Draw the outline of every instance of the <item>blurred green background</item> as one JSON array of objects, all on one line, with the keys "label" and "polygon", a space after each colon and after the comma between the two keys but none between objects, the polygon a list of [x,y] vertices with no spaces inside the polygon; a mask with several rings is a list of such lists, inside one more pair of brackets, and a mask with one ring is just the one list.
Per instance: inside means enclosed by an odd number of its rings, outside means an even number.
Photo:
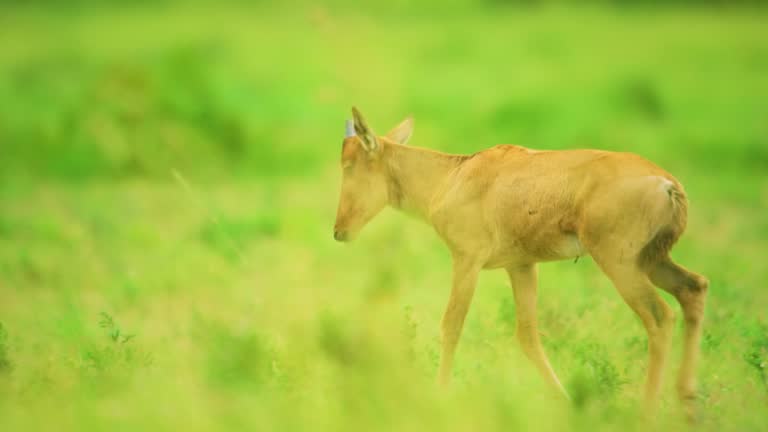
[{"label": "blurred green background", "polygon": [[[639,153],[673,173],[686,187],[691,202],[689,229],[673,253],[676,260],[711,279],[701,372],[702,430],[768,430],[768,216],[768,10],[756,2],[590,2],[425,1],[307,2],[0,2],[0,430],[560,430],[636,430],[643,426],[635,417],[647,361],[643,328],[590,259],[548,264],[541,267],[540,314],[543,340],[554,365],[575,401],[569,405],[551,396],[515,344],[513,299],[503,271],[483,274],[464,330],[451,389],[435,387],[440,319],[450,284],[449,254],[429,228],[388,210],[371,223],[353,245],[339,245],[331,239],[340,177],[338,166],[344,122],[352,105],[359,106],[380,134],[411,113],[417,121],[413,144],[449,152],[471,153],[501,142],[543,149],[596,148]],[[678,327],[658,427],[669,431],[683,427],[673,388],[681,337]]]}]

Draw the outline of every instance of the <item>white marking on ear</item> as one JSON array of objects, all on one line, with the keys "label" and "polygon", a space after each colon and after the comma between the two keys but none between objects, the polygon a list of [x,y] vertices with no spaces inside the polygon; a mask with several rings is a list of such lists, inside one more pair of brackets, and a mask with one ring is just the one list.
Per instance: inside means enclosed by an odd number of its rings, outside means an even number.
[{"label": "white marking on ear", "polygon": [[355,136],[355,133],[354,124],[352,120],[346,120],[345,125],[345,138]]}]

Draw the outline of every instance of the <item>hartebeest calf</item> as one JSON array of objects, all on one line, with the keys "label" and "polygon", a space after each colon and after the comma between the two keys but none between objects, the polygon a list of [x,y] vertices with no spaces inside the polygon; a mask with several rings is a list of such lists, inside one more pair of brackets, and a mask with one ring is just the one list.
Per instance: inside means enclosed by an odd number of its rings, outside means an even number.
[{"label": "hartebeest calf", "polygon": [[334,234],[337,241],[348,241],[387,205],[414,213],[432,225],[451,251],[453,262],[453,285],[442,323],[442,349],[438,380],[448,383],[455,350],[481,269],[504,268],[509,273],[517,311],[517,337],[525,353],[551,384],[565,393],[542,348],[536,323],[537,263],[591,255],[628,304],[640,318],[648,333],[649,359],[645,396],[646,407],[652,411],[659,397],[662,375],[673,329],[673,311],[655,290],[654,285],[674,295],[680,304],[685,320],[684,352],[677,387],[680,397],[690,410],[695,396],[695,378],[708,280],[674,263],[667,254],[686,227],[688,202],[682,186],[672,175],[635,154],[592,150],[540,151],[504,144],[470,155],[452,155],[405,145],[412,133],[414,123],[409,117],[385,136],[375,136],[358,110],[353,108],[354,122],[348,122],[341,157],[343,177]]}]

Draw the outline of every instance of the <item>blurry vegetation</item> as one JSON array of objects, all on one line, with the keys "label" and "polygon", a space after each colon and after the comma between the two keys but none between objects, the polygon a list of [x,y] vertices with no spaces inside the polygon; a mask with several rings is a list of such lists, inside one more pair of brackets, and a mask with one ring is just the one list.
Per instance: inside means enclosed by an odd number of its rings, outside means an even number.
[{"label": "blurry vegetation", "polygon": [[102,312],[98,323],[103,332],[101,339],[80,336],[76,339],[82,339],[79,360],[71,360],[79,374],[80,380],[79,384],[85,392],[93,394],[104,395],[116,392],[134,377],[138,373],[152,365],[152,355],[136,345],[134,334],[124,334],[116,321],[109,314]]},{"label": "blurry vegetation", "polygon": [[294,174],[293,164],[280,161],[303,158],[266,141],[279,125],[264,118],[274,100],[268,87],[260,89],[232,71],[222,67],[221,48],[207,45],[184,46],[144,58],[104,63],[72,53],[15,65],[0,77],[0,97],[5,101],[0,114],[5,156],[0,162],[2,171],[25,169],[40,175],[79,179],[98,177],[167,176],[171,169],[199,168],[205,171],[236,171],[246,169],[256,175],[277,174]]},{"label": "blurry vegetation", "polygon": [[[228,44],[233,32],[216,37],[180,38],[172,43],[138,45],[123,55],[103,55],[101,47],[44,46],[6,62],[0,72],[0,134],[3,144],[2,175],[23,174],[61,179],[167,177],[172,169],[204,176],[241,175],[263,177],[317,174],[328,162],[319,149],[333,142],[321,132],[332,130],[327,122],[340,117],[352,100],[342,102],[339,96],[360,87],[326,66],[344,59],[342,53],[319,53],[336,37],[328,27],[355,17],[332,17],[332,11],[343,9],[341,1],[299,13],[308,38],[279,49],[267,46],[269,39],[291,37],[285,31],[270,24],[252,38]],[[488,48],[475,46],[482,41],[467,23],[447,33],[424,31],[424,43],[416,40],[411,50],[381,65],[410,91],[404,104],[387,101],[388,111],[414,112],[423,122],[439,124],[450,141],[443,144],[446,150],[467,152],[477,149],[461,143],[463,137],[487,129],[481,136],[536,144],[541,147],[638,145],[622,135],[639,130],[660,145],[685,142],[696,162],[718,161],[734,168],[745,161],[764,169],[768,164],[766,131],[758,129],[735,134],[723,131],[693,136],[698,121],[680,114],[699,114],[699,121],[718,114],[722,120],[738,115],[737,123],[749,122],[752,109],[717,103],[726,87],[714,88],[710,103],[703,104],[704,91],[690,97],[672,86],[683,88],[688,77],[679,60],[660,52],[652,65],[639,43],[652,50],[665,36],[636,34],[635,26],[628,31],[628,49],[635,50],[637,72],[621,71],[633,65],[632,56],[601,60],[619,74],[599,74],[583,66],[619,53],[592,31],[584,31],[582,43],[593,44],[597,51],[568,42],[567,35],[579,27],[567,27],[560,33],[537,30],[525,35],[524,30],[487,41]],[[753,44],[731,60],[749,76],[765,72],[767,66],[756,60],[766,55],[764,48]],[[690,65],[725,87],[714,49],[707,48]],[[554,72],[576,66],[582,86],[557,85]],[[491,10],[481,8],[469,24],[485,18],[492,27],[504,28],[503,20],[490,17]],[[54,28],[71,19],[89,22],[89,8],[80,13],[52,20]],[[470,3],[455,2],[446,6],[450,24],[456,19],[449,11],[467,11]],[[471,118],[474,128],[456,117],[487,113],[485,118]],[[749,156],[736,150],[710,154],[726,147],[750,149]],[[34,24],[36,14],[24,7],[18,10]],[[534,14],[536,9],[503,9],[509,13]],[[477,88],[477,84],[491,78],[494,82],[489,88]],[[431,68],[440,68],[443,75],[428,77]],[[390,30],[399,31],[388,19],[381,23]],[[413,59],[422,68],[399,64]],[[109,12],[97,7],[93,19]],[[364,87],[372,79],[358,76]],[[244,11],[257,15],[263,12],[257,8]],[[651,24],[662,19],[649,14]],[[404,6],[394,6],[391,12],[404,10]],[[180,26],[192,18],[184,14]],[[129,18],[138,9],[126,9]],[[552,13],[554,26],[561,19]],[[352,49],[348,42],[338,48]],[[509,2],[533,5],[539,2]],[[412,69],[413,77],[402,76]]]},{"label": "blurry vegetation", "polygon": [[499,302],[498,315],[498,319],[505,332],[510,334],[514,333],[516,324],[516,316],[515,312],[514,299],[511,297],[505,297]]},{"label": "blurry vegetation", "polygon": [[8,335],[1,321],[0,324],[0,374],[11,370],[12,366],[10,358],[8,342]]},{"label": "blurry vegetation", "polygon": [[745,355],[744,358],[755,371],[760,378],[768,393],[768,326],[764,325],[756,325],[748,332],[751,339],[751,344],[748,351]]},{"label": "blurry vegetation", "polygon": [[217,218],[207,221],[200,229],[200,240],[209,247],[219,253],[232,260],[236,260],[245,252],[245,248],[251,243],[263,237],[275,237],[279,231],[279,220],[269,213],[260,217],[255,217],[244,219],[221,219]]},{"label": "blurry vegetation", "polygon": [[319,327],[318,342],[323,351],[332,359],[344,366],[350,366],[360,360],[360,356],[364,354],[363,350],[364,346],[354,339],[353,333],[354,329],[354,323],[346,322],[331,313],[327,312],[320,318]]},{"label": "blurry vegetation", "polygon": [[652,82],[646,79],[638,78],[628,79],[619,86],[615,96],[617,109],[626,111],[628,114],[638,116],[650,121],[658,121],[663,120],[665,114],[662,100],[656,87]]},{"label": "blurry vegetation", "polygon": [[210,377],[215,383],[230,387],[241,388],[248,390],[258,389],[266,383],[273,375],[273,357],[264,338],[257,334],[250,332],[241,334],[222,328],[213,332],[210,336],[210,341],[205,341],[210,350],[208,356],[208,366]]},{"label": "blurry vegetation", "polygon": [[[605,347],[593,342],[585,341],[575,346],[574,354],[581,364],[581,369],[575,373],[574,398],[577,405],[583,404],[592,397],[604,400],[609,400],[617,394],[624,382],[615,366],[611,363],[610,356]],[[592,391],[595,395],[589,395]]]},{"label": "blurry vegetation", "polygon": [[[639,405],[647,358],[643,328],[590,259],[541,265],[540,316],[542,339],[574,403],[555,400],[516,346],[514,301],[504,272],[483,273],[456,358],[455,385],[445,390],[433,385],[439,356],[440,320],[450,287],[450,256],[429,228],[386,210],[350,245],[336,244],[331,236],[338,195],[340,142],[351,104],[359,106],[380,134],[411,113],[417,121],[413,144],[450,152],[472,153],[497,143],[513,143],[541,149],[595,148],[635,152],[664,166],[684,183],[691,202],[688,230],[673,253],[676,260],[711,279],[701,367],[702,430],[766,430],[768,394],[767,249],[768,239],[768,11],[756,2],[480,1],[287,2],[114,2],[0,1],[0,430],[464,430],[640,430],[632,410]],[[680,415],[673,392],[681,336],[677,333],[658,428],[678,431]]]}]

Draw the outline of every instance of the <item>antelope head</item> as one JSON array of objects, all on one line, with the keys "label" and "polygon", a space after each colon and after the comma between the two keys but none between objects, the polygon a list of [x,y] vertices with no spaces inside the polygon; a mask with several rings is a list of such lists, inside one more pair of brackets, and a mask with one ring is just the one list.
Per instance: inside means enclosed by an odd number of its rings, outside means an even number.
[{"label": "antelope head", "polygon": [[405,144],[412,134],[413,122],[411,118],[407,118],[384,137],[377,137],[368,125],[359,110],[352,107],[353,120],[347,120],[345,137],[343,142],[341,158],[342,178],[341,190],[334,230],[334,238],[338,241],[349,241],[389,203],[389,177],[387,167],[387,144]]}]

